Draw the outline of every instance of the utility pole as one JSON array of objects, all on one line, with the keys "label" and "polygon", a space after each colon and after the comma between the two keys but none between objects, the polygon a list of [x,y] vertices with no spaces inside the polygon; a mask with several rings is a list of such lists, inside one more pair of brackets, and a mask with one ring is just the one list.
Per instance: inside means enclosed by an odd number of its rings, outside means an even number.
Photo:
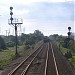
[{"label": "utility pole", "polygon": [[8,30],[4,30],[6,31],[6,36],[8,36]]},{"label": "utility pole", "polygon": [[15,29],[15,41],[16,49],[16,53],[15,53],[17,57],[18,55],[17,46],[18,42],[17,37],[17,29],[18,25],[24,24],[23,23],[22,19],[13,18],[13,16],[12,18],[13,12],[12,11],[13,7],[10,7],[10,16],[11,16],[9,20],[8,18],[8,23],[9,25],[13,25]]},{"label": "utility pole", "polygon": [[10,34],[10,27],[8,31],[8,37]]},{"label": "utility pole", "polygon": [[23,33],[25,34],[25,26],[23,29]]}]

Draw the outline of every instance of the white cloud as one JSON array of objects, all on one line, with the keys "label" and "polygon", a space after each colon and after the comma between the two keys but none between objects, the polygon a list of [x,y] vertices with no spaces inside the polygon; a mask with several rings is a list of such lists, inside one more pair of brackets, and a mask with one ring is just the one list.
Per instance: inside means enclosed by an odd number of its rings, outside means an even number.
[{"label": "white cloud", "polygon": [[8,10],[6,6],[0,6],[0,14],[3,14],[8,12]]},{"label": "white cloud", "polygon": [[13,11],[13,15],[20,16],[24,15],[29,13],[29,10],[21,9],[23,10],[18,10],[14,9]]},{"label": "white cloud", "polygon": [[30,4],[36,2],[62,2],[71,1],[75,1],[73,0],[0,0],[0,4],[3,3],[1,4],[6,3],[10,5],[11,4],[27,4],[25,5]]},{"label": "white cloud", "polygon": [[43,32],[45,36],[46,35],[56,34],[63,35],[67,35],[69,25],[70,27],[71,25],[71,32],[74,32],[74,25],[73,21],[49,21],[45,22],[44,20],[44,22],[40,21],[37,21],[33,19],[34,20],[30,19],[32,20],[27,19],[29,20],[25,19],[27,20],[24,19],[24,22],[22,26],[24,28],[25,26],[26,32],[27,33],[32,33],[36,30],[38,29],[39,30]]},{"label": "white cloud", "polygon": [[[8,12],[9,10],[9,8],[7,7],[14,6],[14,7],[18,5],[20,6],[23,5],[28,5],[29,7],[32,3],[37,2],[61,2],[72,1],[74,0],[0,0],[0,13],[1,15],[1,12],[5,12],[3,14]],[[28,13],[30,11],[28,10],[23,10],[23,13],[22,11],[15,10],[16,13],[18,11],[20,15],[21,14]]]},{"label": "white cloud", "polygon": [[[36,18],[37,18],[36,16],[40,15],[39,16],[44,16],[42,15],[41,14],[45,14],[43,15],[46,16],[48,15],[49,16],[48,14],[49,12],[50,14],[49,10],[45,12],[45,11],[42,11],[41,9],[43,9],[44,8],[45,10],[45,7],[41,8],[43,6],[39,6],[39,8],[38,8],[38,6],[37,6],[36,12],[34,8],[33,10],[33,6],[35,9],[36,7],[32,5],[35,3],[33,2],[57,2],[70,1],[74,1],[72,0],[0,0],[0,14],[3,16],[0,16],[0,25],[2,26],[0,26],[4,34],[5,34],[5,30],[9,29],[9,26],[11,29],[11,30],[15,29],[8,25],[8,20],[10,17],[10,11],[9,7],[12,6],[14,7],[13,11],[14,15],[13,16],[15,15],[15,17],[23,17],[23,22],[24,22],[22,26],[23,27],[25,27],[26,31],[26,33],[30,33],[34,32],[34,30],[38,29],[44,33],[46,35],[57,33],[60,34],[67,35],[68,30],[67,29],[67,28],[69,25],[72,26],[72,32],[73,30],[73,26],[75,28],[73,25],[73,22],[68,22],[70,21],[66,22],[68,21],[64,22],[58,22],[50,21],[50,20],[49,18],[49,22],[48,22],[44,20],[43,19],[43,23],[41,19],[39,20],[41,21],[37,21],[37,19],[36,20],[32,19],[25,19],[27,14],[28,17],[29,14],[33,16]],[[62,9],[61,11],[60,11],[61,7],[60,9],[56,9],[59,11],[58,13],[61,13],[61,15],[65,16],[64,15],[63,13],[62,15]],[[25,9],[25,5],[26,5],[30,8]],[[55,12],[54,10],[51,14],[55,13]],[[33,12],[30,14],[31,9]],[[46,14],[43,13],[46,12],[45,13],[48,12],[47,14]],[[40,12],[39,14],[39,10],[40,9]],[[67,16],[69,14],[68,12]],[[37,12],[37,8],[38,10]],[[22,8],[19,8],[20,7]],[[64,11],[64,8],[63,9]],[[37,14],[38,12],[38,15]]]}]

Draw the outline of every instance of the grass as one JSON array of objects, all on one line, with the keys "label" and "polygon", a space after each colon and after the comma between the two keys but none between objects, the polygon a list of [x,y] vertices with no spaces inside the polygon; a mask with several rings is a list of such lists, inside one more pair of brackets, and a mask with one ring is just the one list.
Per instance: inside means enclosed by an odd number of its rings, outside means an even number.
[{"label": "grass", "polygon": [[9,50],[2,50],[4,51],[0,51],[0,54],[2,54],[6,52],[9,52]]},{"label": "grass", "polygon": [[72,64],[75,68],[75,56],[71,56],[73,57],[68,59]]},{"label": "grass", "polygon": [[8,55],[4,57],[2,57],[4,58],[0,60],[0,69],[2,69],[4,65],[6,65],[10,63],[15,56],[15,53],[12,53]]},{"label": "grass", "polygon": [[[15,55],[15,51],[13,53],[12,50],[14,50],[15,49],[15,47],[10,47],[8,50],[4,50],[0,52],[0,55],[4,55],[2,58],[2,59],[0,59],[0,69],[2,69],[4,65],[4,66],[7,65],[12,62],[11,62],[17,56]],[[31,52],[30,49],[29,50],[24,49],[24,46],[19,46],[20,51],[19,52],[20,55],[22,55],[22,56],[25,55],[26,53],[29,53],[30,55]],[[39,43],[40,44],[40,43]],[[7,53],[7,54],[6,54]],[[4,54],[5,54],[5,55]]]},{"label": "grass", "polygon": [[[0,52],[0,55],[3,55],[2,59],[0,59],[0,69],[2,69],[4,65],[7,65],[16,57],[15,52],[16,51],[12,52],[13,49],[14,51],[15,47],[11,47],[7,50],[4,50]],[[22,51],[23,46],[19,46],[19,48],[21,51],[19,53],[23,52]],[[6,53],[7,53],[7,54],[6,55]]]},{"label": "grass", "polygon": [[69,49],[62,47],[60,49],[62,53],[67,53],[65,52],[69,51]]},{"label": "grass", "polygon": [[15,49],[15,47],[10,47],[7,49],[11,50]]},{"label": "grass", "polygon": [[4,65],[8,65],[12,60],[14,57],[15,59],[16,54],[15,56],[15,51],[13,52],[11,51],[15,49],[15,47],[10,47],[6,50],[4,50],[0,51],[0,55],[4,56],[0,59],[0,69],[2,69]]},{"label": "grass", "polygon": [[[73,54],[72,58],[70,58],[68,59],[75,68],[75,56],[73,52],[72,56]],[[63,54],[67,52],[68,50],[69,52],[69,49],[62,47],[61,46],[61,51]]]},{"label": "grass", "polygon": [[72,64],[75,68],[75,56],[71,56],[73,57],[68,59]]},{"label": "grass", "polygon": [[8,52],[9,52],[15,48],[13,47],[9,47],[8,49],[0,51],[0,55],[1,54]]}]

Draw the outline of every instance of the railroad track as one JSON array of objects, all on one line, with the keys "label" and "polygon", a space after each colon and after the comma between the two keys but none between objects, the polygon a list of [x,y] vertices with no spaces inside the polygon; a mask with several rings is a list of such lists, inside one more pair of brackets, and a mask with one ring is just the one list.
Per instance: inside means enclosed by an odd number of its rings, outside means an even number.
[{"label": "railroad track", "polygon": [[30,61],[32,61],[33,58],[40,52],[43,47],[43,43],[39,48],[34,51],[36,52],[34,52],[30,55],[23,61],[14,69],[9,73],[7,74],[10,75],[21,75],[22,71],[26,68]]},{"label": "railroad track", "polygon": [[48,43],[45,43],[40,47],[31,55],[25,59],[22,63],[9,73],[8,75],[66,75],[66,73],[62,73],[62,70],[58,69],[61,68],[59,64],[58,66],[58,59],[57,61],[55,50],[52,49],[54,49],[51,42]]},{"label": "railroad track", "polygon": [[[58,72],[55,59],[53,51],[52,44],[50,43],[46,43],[39,48],[31,55],[28,57],[19,65],[13,70],[7,75],[51,75],[49,74],[54,75],[59,75]],[[53,65],[54,63],[54,67]]]},{"label": "railroad track", "polygon": [[46,57],[48,49],[48,45],[49,47],[48,43],[46,44],[44,44],[44,46],[37,56],[36,57],[31,63],[29,67],[28,65],[28,68],[24,70],[22,74],[20,75],[44,75],[44,71],[45,67]]},{"label": "railroad track", "polygon": [[45,74],[43,75],[59,75],[58,68],[57,69],[58,66],[57,65],[55,56],[52,45],[53,44],[49,43],[49,48],[47,54],[46,64],[45,69]]}]

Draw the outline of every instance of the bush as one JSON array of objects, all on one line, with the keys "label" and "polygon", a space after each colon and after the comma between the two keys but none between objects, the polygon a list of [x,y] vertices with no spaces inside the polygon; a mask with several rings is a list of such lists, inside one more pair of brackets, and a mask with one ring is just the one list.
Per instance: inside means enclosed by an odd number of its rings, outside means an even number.
[{"label": "bush", "polygon": [[0,50],[6,49],[6,45],[4,40],[1,36],[0,38]]},{"label": "bush", "polygon": [[67,54],[66,52],[64,56],[68,59],[68,58],[72,58],[72,56],[71,52],[67,52]]},{"label": "bush", "polygon": [[14,42],[9,42],[5,44],[9,47],[11,47],[15,46],[15,43]]},{"label": "bush", "polygon": [[25,45],[25,49],[29,49],[30,47],[30,45]]}]

